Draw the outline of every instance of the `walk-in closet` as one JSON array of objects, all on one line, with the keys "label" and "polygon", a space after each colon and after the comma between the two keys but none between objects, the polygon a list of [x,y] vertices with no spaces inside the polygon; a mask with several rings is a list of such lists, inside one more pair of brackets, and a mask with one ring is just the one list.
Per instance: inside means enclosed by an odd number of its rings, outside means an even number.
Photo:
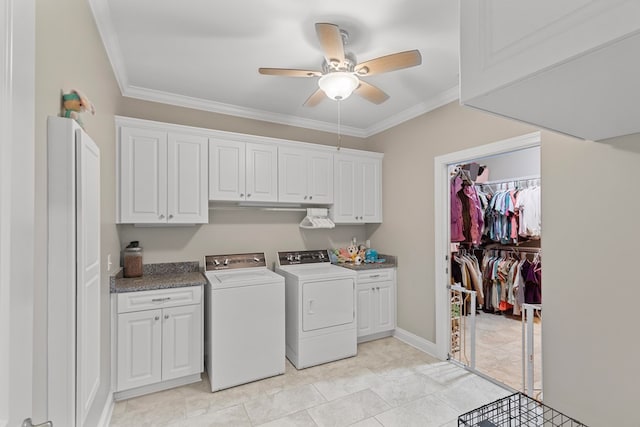
[{"label": "walk-in closet", "polygon": [[541,209],[540,147],[533,147],[498,155],[449,165],[450,217],[450,305],[451,321],[449,358],[511,387],[535,396],[539,395],[542,387],[541,345],[542,303],[542,232]]}]

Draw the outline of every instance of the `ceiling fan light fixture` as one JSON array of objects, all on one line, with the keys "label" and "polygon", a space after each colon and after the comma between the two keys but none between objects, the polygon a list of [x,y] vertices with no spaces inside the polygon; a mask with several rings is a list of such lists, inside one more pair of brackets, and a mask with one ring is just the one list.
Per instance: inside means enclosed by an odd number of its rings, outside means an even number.
[{"label": "ceiling fan light fixture", "polygon": [[343,100],[349,97],[360,84],[359,80],[356,76],[349,72],[344,72],[338,71],[323,75],[318,81],[318,85],[329,98],[335,100]]}]

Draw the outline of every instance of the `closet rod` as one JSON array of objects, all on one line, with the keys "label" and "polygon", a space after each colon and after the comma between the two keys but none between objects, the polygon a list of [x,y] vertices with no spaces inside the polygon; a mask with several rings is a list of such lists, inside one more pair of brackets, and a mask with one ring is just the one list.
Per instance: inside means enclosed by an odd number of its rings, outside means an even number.
[{"label": "closet rod", "polygon": [[541,178],[540,175],[530,175],[532,176],[518,177],[520,178],[511,179],[499,180],[483,182],[484,183],[476,183],[476,185],[491,185],[496,184],[511,183],[515,183],[523,181],[535,180],[539,180]]},{"label": "closet rod", "polygon": [[507,251],[510,250],[514,250],[520,252],[540,252],[542,248],[511,245],[489,245],[485,247],[482,249],[487,250],[503,250]]}]

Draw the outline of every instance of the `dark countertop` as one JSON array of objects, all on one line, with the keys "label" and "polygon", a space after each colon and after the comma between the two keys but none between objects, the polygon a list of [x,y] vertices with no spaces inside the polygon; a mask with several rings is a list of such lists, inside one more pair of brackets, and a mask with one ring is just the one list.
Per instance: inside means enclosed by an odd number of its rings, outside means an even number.
[{"label": "dark countertop", "polygon": [[141,291],[205,285],[207,281],[203,274],[199,271],[199,263],[195,261],[193,262],[147,264],[143,266],[143,276],[135,278],[124,278],[122,270],[117,274],[110,277],[110,293],[119,293]]},{"label": "dark countertop", "polygon": [[385,262],[381,263],[361,263],[360,265],[356,265],[352,263],[339,263],[335,265],[357,271],[362,271],[379,269],[392,268],[397,268],[397,257],[389,255],[379,254],[379,259],[385,259]]}]

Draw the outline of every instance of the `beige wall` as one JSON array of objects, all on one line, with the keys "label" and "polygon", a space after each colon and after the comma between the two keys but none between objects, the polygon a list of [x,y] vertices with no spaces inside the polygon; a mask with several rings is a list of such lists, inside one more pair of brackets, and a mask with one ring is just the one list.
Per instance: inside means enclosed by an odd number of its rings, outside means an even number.
[{"label": "beige wall", "polygon": [[640,379],[640,335],[638,331],[637,294],[640,285],[635,269],[638,264],[638,214],[640,207],[637,185],[637,172],[640,161],[640,134],[602,142],[579,141],[566,138],[543,140],[541,156],[544,191],[542,195],[544,267],[543,328],[544,401],[591,426],[639,426],[636,404],[640,401],[638,386]]},{"label": "beige wall", "polygon": [[[61,90],[75,88],[82,90],[95,104],[98,113],[92,117],[86,113],[82,116],[86,129],[101,149],[101,254],[102,267],[101,351],[102,355],[101,384],[95,403],[88,417],[87,425],[97,425],[111,386],[110,346],[109,275],[117,272],[120,248],[129,240],[138,239],[145,248],[145,262],[158,262],[201,259],[206,254],[239,251],[266,250],[272,263],[277,250],[324,248],[345,244],[353,237],[364,241],[365,226],[340,227],[329,232],[303,231],[298,227],[302,213],[277,214],[252,210],[229,212],[213,212],[210,225],[194,227],[140,229],[115,225],[115,138],[114,115],[120,115],[194,126],[330,145],[336,145],[337,139],[333,134],[205,112],[122,97],[87,2],[36,0],[36,173],[35,236],[47,236],[46,116],[59,114]],[[34,364],[34,419],[46,419],[46,269],[47,241],[44,237],[36,241],[35,259],[41,261],[35,273]],[[360,138],[342,137],[343,147],[362,149],[365,141]],[[114,264],[110,273],[106,271],[108,253],[112,255]]]},{"label": "beige wall", "polygon": [[384,222],[380,225],[368,225],[367,229],[373,246],[383,253],[398,255],[400,267],[397,274],[398,286],[398,326],[431,342],[435,342],[434,223],[434,157],[468,148],[535,131],[533,127],[463,107],[454,102],[370,138],[367,144],[371,150],[384,152],[383,171],[383,204]]},{"label": "beige wall", "polygon": [[104,356],[101,360],[101,383],[94,406],[88,416],[88,425],[96,425],[110,390],[110,337],[109,290],[106,257],[108,253],[118,254],[119,242],[114,222],[115,182],[112,171],[115,158],[114,132],[113,119],[119,97],[118,89],[87,3],[70,0],[51,1],[37,0],[36,6],[36,236],[42,236],[36,240],[36,259],[39,266],[36,270],[35,308],[34,379],[34,420],[45,420],[46,384],[46,301],[47,217],[46,204],[47,196],[47,169],[46,116],[59,114],[61,90],[75,88],[84,91],[97,107],[97,115],[93,117],[85,113],[83,117],[88,134],[92,136],[101,151],[101,260],[102,264],[101,293],[101,352]]},{"label": "beige wall", "polygon": [[[535,131],[534,127],[450,104],[366,140],[367,149],[386,153],[383,163],[384,224],[364,227],[340,227],[330,232],[300,230],[297,226],[302,214],[254,211],[211,211],[211,224],[194,227],[156,229],[114,225],[115,179],[114,114],[226,130],[334,145],[336,135],[121,98],[86,2],[37,0],[36,153],[36,235],[46,236],[46,157],[45,116],[58,113],[61,88],[82,88],[98,107],[97,117],[84,116],[88,131],[100,146],[102,154],[102,260],[105,267],[107,252],[116,255],[128,240],[139,239],[144,247],[146,262],[199,259],[207,253],[266,250],[272,262],[276,250],[337,246],[355,236],[361,239],[370,236],[373,246],[385,253],[398,255],[398,326],[430,341],[435,341],[433,161],[435,156]],[[635,254],[637,199],[634,188],[635,170],[640,160],[640,137],[622,138],[606,143],[581,142],[544,131],[542,144],[543,212],[545,226],[543,238],[545,295],[544,368],[546,401],[591,425],[631,426],[638,419],[632,413],[638,394],[635,383],[640,376],[636,356],[640,349],[634,320],[633,293],[638,285],[632,274]],[[43,403],[42,379],[46,368],[46,286],[45,269],[36,270],[35,419]],[[110,354],[107,274],[103,275],[102,354]],[[89,421],[96,421],[110,385],[109,358],[103,358],[103,382]],[[36,251],[36,259],[46,260],[46,239],[40,239]],[[343,145],[363,149],[362,139],[344,137]],[[71,37],[63,28],[74,28]]]}]

